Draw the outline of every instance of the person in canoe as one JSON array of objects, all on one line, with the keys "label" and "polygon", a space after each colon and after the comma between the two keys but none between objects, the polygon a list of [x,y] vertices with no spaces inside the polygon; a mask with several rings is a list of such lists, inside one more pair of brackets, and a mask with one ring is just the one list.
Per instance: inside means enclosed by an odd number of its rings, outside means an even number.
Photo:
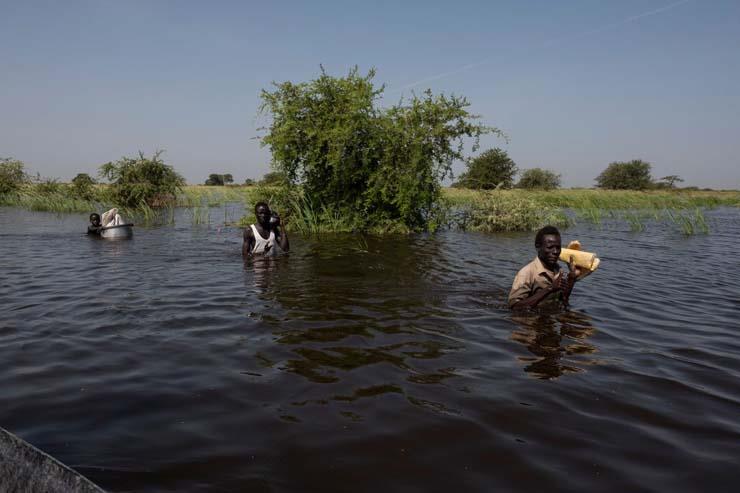
[{"label": "person in canoe", "polygon": [[587,275],[591,272],[576,266],[572,258],[569,264],[569,273],[564,273],[560,268],[558,262],[562,249],[560,232],[553,226],[545,226],[536,233],[535,240],[535,247],[537,251],[537,257],[528,264],[519,270],[513,282],[508,299],[509,308],[517,310],[537,307],[542,301],[559,303],[568,308],[570,296],[576,281]]},{"label": "person in canoe", "polygon": [[255,206],[255,214],[257,222],[244,230],[242,252],[244,256],[252,256],[260,254],[267,256],[272,256],[276,255],[281,251],[286,252],[290,249],[287,234],[281,224],[280,217],[271,211],[267,203],[263,202],[258,202]]}]

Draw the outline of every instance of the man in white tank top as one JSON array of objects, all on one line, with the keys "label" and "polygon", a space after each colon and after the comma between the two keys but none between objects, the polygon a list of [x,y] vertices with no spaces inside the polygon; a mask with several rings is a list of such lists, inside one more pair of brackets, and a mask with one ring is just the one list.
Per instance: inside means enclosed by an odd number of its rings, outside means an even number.
[{"label": "man in white tank top", "polygon": [[287,252],[289,249],[289,244],[286,232],[281,227],[280,219],[278,215],[271,212],[269,206],[264,202],[258,202],[255,206],[255,214],[257,218],[257,223],[252,225],[244,231],[242,252],[244,256],[250,256],[260,254],[268,256],[272,256],[277,255],[280,251]]}]

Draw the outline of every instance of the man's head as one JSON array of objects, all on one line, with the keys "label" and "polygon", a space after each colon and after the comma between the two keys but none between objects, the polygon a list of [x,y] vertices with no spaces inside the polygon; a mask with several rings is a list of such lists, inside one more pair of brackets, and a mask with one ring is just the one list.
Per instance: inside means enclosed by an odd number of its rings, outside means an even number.
[{"label": "man's head", "polygon": [[561,252],[561,238],[558,229],[553,226],[545,226],[537,232],[535,239],[535,246],[537,250],[540,261],[547,267],[553,271],[557,268],[558,259]]},{"label": "man's head", "polygon": [[92,213],[89,217],[90,223],[91,221],[92,226],[96,227],[100,226],[101,220],[100,215],[96,213]]},{"label": "man's head", "polygon": [[263,202],[257,202],[254,209],[257,219],[260,225],[264,227],[268,227],[271,215],[270,209],[267,203]]}]

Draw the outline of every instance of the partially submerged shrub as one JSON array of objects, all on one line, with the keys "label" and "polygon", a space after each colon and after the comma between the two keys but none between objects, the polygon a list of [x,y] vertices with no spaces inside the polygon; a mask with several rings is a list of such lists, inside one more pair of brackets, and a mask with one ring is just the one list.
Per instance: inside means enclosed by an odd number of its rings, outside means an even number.
[{"label": "partially submerged shrub", "polygon": [[465,229],[487,232],[508,231],[530,231],[538,229],[547,224],[562,226],[568,226],[568,220],[562,210],[556,207],[546,206],[536,201],[505,192],[492,191],[488,192],[480,192],[470,205],[462,208],[462,221]]},{"label": "partially submerged shrub", "polygon": [[101,165],[99,174],[111,182],[108,192],[112,201],[116,204],[125,207],[137,207],[142,204],[152,207],[161,207],[173,204],[177,194],[185,184],[184,178],[177,173],[172,166],[166,165],[160,157],[163,151],[157,151],[151,158],[147,158],[140,152],[137,158],[124,157],[115,163],[111,162]]},{"label": "partially submerged shrub", "polygon": [[71,186],[71,192],[76,196],[88,200],[92,200],[95,196],[95,187],[96,181],[86,173],[79,173],[72,179]]},{"label": "partially submerged shrub", "polygon": [[25,167],[23,162],[12,158],[0,158],[0,195],[3,195],[18,191],[22,185],[28,182],[28,177],[25,171]]},{"label": "partially submerged shrub", "polygon": [[435,96],[428,91],[421,97],[414,96],[406,103],[402,102],[388,109],[379,108],[377,103],[384,89],[373,85],[374,70],[362,77],[355,68],[344,78],[331,77],[323,71],[317,79],[307,83],[295,84],[288,82],[278,84],[274,92],[262,91],[262,111],[269,114],[272,121],[261,144],[271,147],[274,171],[283,173],[290,185],[299,185],[312,210],[327,208],[361,229],[372,229],[391,223],[399,223],[407,229],[428,229],[430,217],[440,198],[440,181],[450,174],[452,162],[463,157],[462,152],[465,137],[472,138],[476,148],[479,135],[488,132],[501,133],[496,129],[473,123],[476,117],[466,111],[469,104],[464,98]]}]

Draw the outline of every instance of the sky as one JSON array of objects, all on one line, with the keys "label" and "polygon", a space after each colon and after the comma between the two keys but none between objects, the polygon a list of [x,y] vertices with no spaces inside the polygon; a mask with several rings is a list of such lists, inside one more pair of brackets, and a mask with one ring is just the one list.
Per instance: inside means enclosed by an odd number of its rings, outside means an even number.
[{"label": "sky", "polygon": [[[481,122],[502,129],[509,141],[486,135],[480,149],[504,148],[521,169],[543,167],[560,173],[565,187],[591,187],[595,178],[610,162],[643,159],[653,164],[653,177],[678,174],[688,186],[740,189],[740,3],[736,0],[672,0],[353,1],[224,1],[98,0],[34,1],[0,0],[0,156],[21,159],[32,173],[66,182],[82,171],[95,176],[101,163],[164,149],[163,158],[191,183],[202,183],[210,173],[231,173],[237,182],[259,178],[270,169],[270,150],[259,145],[260,127],[269,120],[259,113],[261,91],[277,81],[305,82],[317,77],[322,64],[329,74],[342,77],[355,64],[362,72],[376,68],[375,82],[387,85],[381,105],[393,105],[403,97],[425,91],[466,96]],[[465,171],[461,161],[453,169]]]}]

